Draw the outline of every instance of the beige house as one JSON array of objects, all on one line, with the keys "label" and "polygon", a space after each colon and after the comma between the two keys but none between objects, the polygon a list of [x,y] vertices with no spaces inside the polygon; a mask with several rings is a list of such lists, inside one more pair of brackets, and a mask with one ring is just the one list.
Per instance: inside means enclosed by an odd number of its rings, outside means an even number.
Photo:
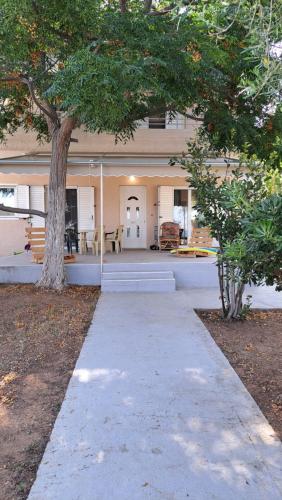
[{"label": "beige house", "polygon": [[[123,247],[133,249],[145,249],[157,242],[161,223],[165,221],[174,221],[180,224],[183,240],[190,236],[195,217],[193,207],[196,195],[186,182],[186,172],[179,167],[169,165],[169,158],[186,150],[186,142],[195,135],[196,123],[178,114],[171,122],[167,116],[151,118],[141,122],[134,139],[125,144],[120,143],[116,144],[112,136],[104,134],[99,135],[86,133],[79,129],[74,131],[73,136],[78,142],[71,142],[67,173],[66,212],[66,225],[76,227],[78,231],[92,231],[101,222],[101,206],[103,211],[103,221],[106,232],[114,231],[119,224],[124,224]],[[46,210],[47,206],[50,151],[50,144],[39,145],[31,133],[19,132],[9,138],[6,144],[0,147],[0,203],[16,207]],[[44,225],[44,218],[0,212],[0,256],[23,250],[25,243],[25,228],[29,223],[36,227]],[[225,159],[217,159],[210,162],[219,173],[225,171]]]}]

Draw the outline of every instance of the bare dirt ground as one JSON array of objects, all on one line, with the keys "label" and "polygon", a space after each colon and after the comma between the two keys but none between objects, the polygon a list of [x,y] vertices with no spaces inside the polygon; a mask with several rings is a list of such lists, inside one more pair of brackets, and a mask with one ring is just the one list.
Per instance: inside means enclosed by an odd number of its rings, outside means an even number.
[{"label": "bare dirt ground", "polygon": [[245,321],[226,322],[222,320],[220,311],[197,311],[199,316],[239,376],[278,435],[282,440],[282,309],[277,310],[253,310]]},{"label": "bare dirt ground", "polygon": [[35,478],[36,472],[65,393],[73,369],[92,318],[96,303],[100,293],[98,287],[89,287],[69,286],[60,294],[54,292],[41,290],[32,285],[1,285],[0,290],[0,459],[0,498],[4,500],[20,500],[25,499]]}]

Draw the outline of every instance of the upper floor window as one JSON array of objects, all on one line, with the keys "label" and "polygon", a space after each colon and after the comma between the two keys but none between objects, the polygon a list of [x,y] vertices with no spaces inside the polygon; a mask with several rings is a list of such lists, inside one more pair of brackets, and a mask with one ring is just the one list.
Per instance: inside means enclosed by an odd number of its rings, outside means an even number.
[{"label": "upper floor window", "polygon": [[[15,207],[16,205],[16,197],[15,188],[9,187],[0,187],[0,204],[7,205],[5,206]],[[7,217],[12,216],[13,218],[15,214],[11,212],[8,212],[0,210],[0,217],[3,216]]]},{"label": "upper floor window", "polygon": [[166,114],[165,112],[149,116],[149,128],[152,129],[165,129],[166,127]]}]

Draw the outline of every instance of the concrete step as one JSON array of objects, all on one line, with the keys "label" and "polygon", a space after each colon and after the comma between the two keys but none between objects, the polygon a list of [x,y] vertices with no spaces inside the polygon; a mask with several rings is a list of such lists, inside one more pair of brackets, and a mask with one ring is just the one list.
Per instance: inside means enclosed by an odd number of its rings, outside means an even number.
[{"label": "concrete step", "polygon": [[140,272],[115,272],[103,273],[101,283],[101,288],[102,292],[170,292],[175,291],[175,279],[172,271],[155,272]]},{"label": "concrete step", "polygon": [[173,271],[114,271],[110,272],[102,272],[102,280],[114,280],[119,279],[123,280],[124,279],[128,280],[135,279],[170,279],[174,278]]}]

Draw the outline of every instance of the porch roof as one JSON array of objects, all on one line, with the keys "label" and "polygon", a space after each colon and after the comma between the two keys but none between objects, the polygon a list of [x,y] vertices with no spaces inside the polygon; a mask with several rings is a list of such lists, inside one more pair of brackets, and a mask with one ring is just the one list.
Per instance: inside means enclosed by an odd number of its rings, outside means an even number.
[{"label": "porch roof", "polygon": [[[103,175],[116,177],[133,175],[139,177],[179,177],[186,178],[187,172],[177,165],[173,166],[169,165],[170,158],[166,157],[136,157],[132,156],[128,157],[110,156],[97,157],[83,156],[69,156],[67,164],[67,174],[71,176],[100,176],[100,166],[103,165]],[[7,174],[38,175],[49,175],[50,165],[50,155],[22,155],[18,153],[14,156],[7,154],[7,157],[0,155],[0,173]],[[212,158],[207,160],[206,164],[216,167],[226,168],[227,164],[238,164],[238,160],[229,158]]]}]

